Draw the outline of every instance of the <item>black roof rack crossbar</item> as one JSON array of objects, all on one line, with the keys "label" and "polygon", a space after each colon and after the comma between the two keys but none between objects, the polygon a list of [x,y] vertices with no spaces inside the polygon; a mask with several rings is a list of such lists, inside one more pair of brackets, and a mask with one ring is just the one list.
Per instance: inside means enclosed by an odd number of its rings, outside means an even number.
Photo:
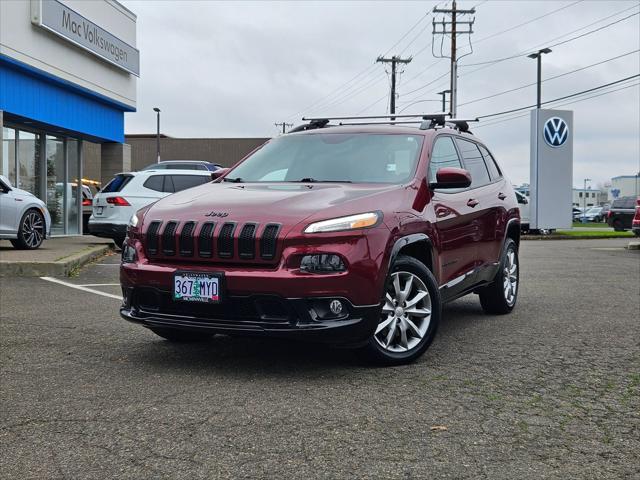
[{"label": "black roof rack crossbar", "polygon": [[361,125],[359,126],[366,125],[391,125],[400,124],[398,125],[407,124],[418,124],[423,122],[423,120],[412,120],[400,121],[388,120],[390,121],[372,122],[344,122],[340,121],[338,125],[343,126],[347,126],[351,125],[354,126]]},{"label": "black roof rack crossbar", "polygon": [[313,119],[307,124],[303,124],[295,127],[291,129],[288,133],[292,133],[309,130],[322,128],[326,127],[329,123],[329,119],[323,118],[324,119],[317,118],[319,119]]},{"label": "black roof rack crossbar", "polygon": [[394,114],[370,116],[347,116],[335,117],[331,116],[317,117],[302,117],[303,121],[330,120],[362,120],[377,119],[400,118],[415,118],[430,119],[436,117],[450,116],[450,113],[438,113],[409,114]]}]

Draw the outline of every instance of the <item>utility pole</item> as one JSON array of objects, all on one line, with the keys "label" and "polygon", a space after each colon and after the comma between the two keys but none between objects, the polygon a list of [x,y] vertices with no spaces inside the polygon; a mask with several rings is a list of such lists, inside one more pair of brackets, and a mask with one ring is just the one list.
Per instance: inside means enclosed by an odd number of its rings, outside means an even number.
[{"label": "utility pole", "polygon": [[293,124],[289,123],[287,123],[283,121],[283,122],[273,124],[277,127],[283,126],[282,127],[282,134],[285,134],[285,128],[293,126]]},{"label": "utility pole", "polygon": [[583,200],[583,201],[582,223],[586,223],[586,207],[587,187],[587,182],[591,182],[591,179],[586,178],[584,179]]},{"label": "utility pole", "polygon": [[528,55],[528,58],[537,59],[537,109],[541,109],[541,93],[542,73],[541,75],[542,64],[541,60],[543,54],[547,54],[552,52],[552,50],[548,48],[544,48],[535,53]]},{"label": "utility pole", "polygon": [[445,90],[441,92],[438,92],[437,94],[442,96],[442,112],[445,113],[446,111],[446,94],[449,93],[450,95],[451,91],[452,90]]},{"label": "utility pole", "polygon": [[[390,104],[390,114],[395,114],[396,92],[396,82],[397,64],[406,64],[411,63],[412,57],[407,58],[403,59],[395,55],[390,58],[386,58],[379,56],[376,60],[377,63],[391,63],[391,81]],[[390,119],[395,121],[395,116]]]},{"label": "utility pole", "polygon": [[157,116],[157,130],[156,137],[157,163],[160,163],[161,159],[160,154],[160,114],[161,110],[157,107],[152,108],[156,112]]},{"label": "utility pole", "polygon": [[[451,49],[450,58],[451,62],[450,79],[450,116],[455,117],[457,113],[457,36],[460,34],[473,34],[472,28],[475,18],[469,21],[459,21],[457,15],[475,14],[475,8],[469,9],[457,9],[457,2],[454,0],[450,9],[444,9],[434,8],[432,12],[447,14],[451,15],[451,20],[447,21],[443,19],[439,22],[433,21],[433,34],[451,35]],[[469,28],[465,30],[459,30],[457,25],[465,25]],[[438,31],[438,26],[443,27]]]}]

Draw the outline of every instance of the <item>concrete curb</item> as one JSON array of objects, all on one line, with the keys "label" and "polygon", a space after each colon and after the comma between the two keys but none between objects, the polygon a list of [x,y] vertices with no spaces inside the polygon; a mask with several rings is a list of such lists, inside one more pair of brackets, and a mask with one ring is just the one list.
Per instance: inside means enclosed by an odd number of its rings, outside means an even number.
[{"label": "concrete curb", "polygon": [[630,241],[627,247],[627,249],[632,250],[640,250],[640,240],[633,240],[635,241]]},{"label": "concrete curb", "polygon": [[632,238],[627,235],[608,235],[610,236],[602,235],[576,236],[564,235],[557,235],[554,234],[550,235],[522,235],[520,240],[588,240],[607,239],[611,239]]},{"label": "concrete curb", "polygon": [[0,261],[0,278],[15,277],[65,276],[69,276],[72,271],[106,254],[112,250],[112,246],[106,244],[92,246],[74,254],[57,261],[50,262],[24,261]]}]

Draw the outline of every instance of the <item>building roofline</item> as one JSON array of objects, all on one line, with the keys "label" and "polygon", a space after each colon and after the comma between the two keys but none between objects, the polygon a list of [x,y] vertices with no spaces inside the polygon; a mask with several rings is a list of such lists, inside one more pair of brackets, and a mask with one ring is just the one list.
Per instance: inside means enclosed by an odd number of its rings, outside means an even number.
[{"label": "building roofline", "polygon": [[640,177],[640,175],[636,175],[638,174],[634,175],[624,175],[613,177],[612,176],[611,180],[617,179],[628,178],[636,178],[636,179]]}]

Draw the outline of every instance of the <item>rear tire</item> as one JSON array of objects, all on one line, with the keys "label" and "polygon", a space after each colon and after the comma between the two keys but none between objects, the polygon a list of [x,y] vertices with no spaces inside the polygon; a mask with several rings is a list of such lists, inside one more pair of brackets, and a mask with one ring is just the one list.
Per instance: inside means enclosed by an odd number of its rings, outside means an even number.
[{"label": "rear tire", "polygon": [[390,365],[399,365],[409,363],[420,357],[428,348],[435,336],[441,316],[441,302],[437,283],[433,275],[425,265],[413,257],[399,256],[392,265],[385,284],[385,292],[379,322],[374,333],[367,344],[358,351],[367,359],[377,364]]},{"label": "rear tire", "polygon": [[151,331],[157,335],[173,343],[187,343],[202,342],[208,340],[212,335],[204,333],[194,332],[189,332],[175,329],[155,328],[150,328]]},{"label": "rear tire", "polygon": [[613,221],[612,226],[614,229],[614,231],[624,231],[624,228],[622,223],[621,220],[617,219]]},{"label": "rear tire", "polygon": [[36,209],[30,209],[25,212],[21,218],[18,230],[17,239],[12,239],[11,242],[14,248],[24,250],[36,249],[40,247],[44,239],[46,226],[44,217],[40,211]]},{"label": "rear tire", "polygon": [[112,239],[115,244],[117,248],[122,249],[125,239],[124,235],[119,237],[113,237]]},{"label": "rear tire", "polygon": [[503,250],[498,271],[492,283],[487,286],[480,289],[479,294],[480,303],[484,312],[488,314],[507,314],[511,312],[515,305],[517,298],[519,283],[519,268],[518,249],[514,240],[507,237]]}]

